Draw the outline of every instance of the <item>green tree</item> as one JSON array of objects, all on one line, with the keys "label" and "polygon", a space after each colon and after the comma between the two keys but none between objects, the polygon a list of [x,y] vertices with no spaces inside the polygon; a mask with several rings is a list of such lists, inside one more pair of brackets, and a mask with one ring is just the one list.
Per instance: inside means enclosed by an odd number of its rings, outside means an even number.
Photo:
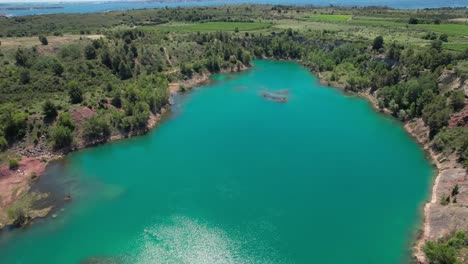
[{"label": "green tree", "polygon": [[67,88],[69,95],[71,103],[75,104],[79,103],[83,101],[83,93],[82,89],[79,84],[75,81],[72,81],[68,83]]},{"label": "green tree", "polygon": [[43,105],[42,107],[43,111],[43,114],[48,118],[53,118],[57,116],[57,108],[55,104],[51,101],[50,100],[46,100]]},{"label": "green tree", "polygon": [[57,62],[52,65],[52,69],[55,75],[60,76],[62,75],[64,71],[64,67],[58,62]]},{"label": "green tree", "polygon": [[31,72],[27,69],[21,69],[20,72],[20,83],[22,84],[26,84],[30,83],[31,78],[30,73]]},{"label": "green tree", "polygon": [[439,36],[439,40],[443,41],[444,42],[448,42],[448,35],[446,34],[442,34]]},{"label": "green tree", "polygon": [[122,63],[121,61],[118,67],[119,69],[119,75],[121,79],[122,80],[126,80],[132,77],[132,73],[130,67],[126,63],[122,61]]},{"label": "green tree", "polygon": [[40,35],[38,38],[42,45],[48,45],[48,40],[44,35]]},{"label": "green tree", "polygon": [[450,104],[452,108],[454,111],[458,111],[464,108],[465,104],[464,93],[464,91],[453,91],[450,96]]},{"label": "green tree", "polygon": [[450,116],[450,112],[447,107],[446,98],[441,95],[434,97],[431,103],[425,106],[423,110],[423,120],[427,123],[431,130],[431,134],[434,135],[443,127],[447,125]]},{"label": "green tree", "polygon": [[0,151],[2,151],[6,150],[8,146],[8,142],[5,138],[4,136],[0,136]]},{"label": "green tree", "polygon": [[374,40],[372,46],[372,47],[374,50],[378,50],[382,48],[383,48],[384,40],[382,36],[377,36]]},{"label": "green tree", "polygon": [[108,138],[110,136],[111,132],[110,126],[108,121],[102,117],[101,117],[96,114],[85,120],[84,124],[83,122],[83,138],[89,141],[104,140]]},{"label": "green tree", "polygon": [[27,115],[24,113],[19,111],[17,107],[11,103],[0,106],[0,132],[6,139],[10,140],[21,139],[25,135],[26,129],[26,125]]},{"label": "green tree", "polygon": [[97,53],[96,55],[96,50],[93,45],[89,45],[85,47],[84,53],[85,57],[87,60],[91,60],[96,59]]},{"label": "green tree", "polygon": [[455,248],[454,248],[450,246],[445,243],[440,242],[428,241],[424,247],[424,251],[428,259],[429,263],[430,264],[455,264],[457,263],[456,252]]},{"label": "green tree", "polygon": [[51,138],[54,148],[58,149],[67,147],[71,146],[71,145],[73,141],[73,135],[71,130],[67,127],[66,127],[59,124],[52,129],[51,134]]},{"label": "green tree", "polygon": [[75,130],[76,126],[76,124],[71,115],[69,112],[65,112],[61,114],[60,115],[57,124],[68,128],[72,131]]},{"label": "green tree", "polygon": [[28,63],[28,56],[24,50],[20,48],[19,47],[15,53],[15,57],[16,63],[18,66],[26,66]]}]

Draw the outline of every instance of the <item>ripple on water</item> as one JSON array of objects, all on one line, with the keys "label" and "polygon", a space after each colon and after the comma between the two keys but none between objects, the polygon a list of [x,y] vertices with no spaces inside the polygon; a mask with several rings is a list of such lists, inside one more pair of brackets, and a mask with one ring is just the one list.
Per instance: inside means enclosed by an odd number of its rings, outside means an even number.
[{"label": "ripple on water", "polygon": [[264,246],[262,250],[262,254],[255,250],[255,256],[248,254],[249,242],[252,242],[256,238],[231,234],[220,228],[211,226],[200,221],[183,216],[176,216],[171,218],[164,224],[157,224],[151,227],[145,228],[139,238],[135,242],[137,255],[128,261],[134,263],[185,263],[198,264],[215,263],[219,264],[242,263],[284,263],[284,261],[274,260],[276,255],[271,247]]}]

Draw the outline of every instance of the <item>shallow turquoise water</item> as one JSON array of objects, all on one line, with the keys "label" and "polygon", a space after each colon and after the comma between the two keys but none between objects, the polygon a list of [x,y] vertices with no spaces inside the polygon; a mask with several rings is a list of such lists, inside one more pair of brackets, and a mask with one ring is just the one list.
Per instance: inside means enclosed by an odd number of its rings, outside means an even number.
[{"label": "shallow turquoise water", "polygon": [[[64,162],[53,165],[44,179],[57,179],[65,192],[72,193],[73,202],[65,206],[56,219],[40,222],[27,229],[4,234],[0,239],[0,263],[77,263],[95,258],[109,259],[124,263],[360,263],[384,264],[406,263],[411,241],[420,219],[421,205],[428,194],[432,170],[422,151],[397,122],[374,112],[366,101],[344,95],[339,90],[321,86],[309,72],[297,64],[288,62],[255,61],[255,67],[243,73],[217,76],[212,84],[178,97],[171,114],[160,126],[146,136],[96,147],[72,154]],[[289,102],[282,104],[266,100],[258,95],[263,89],[290,89]]]}]

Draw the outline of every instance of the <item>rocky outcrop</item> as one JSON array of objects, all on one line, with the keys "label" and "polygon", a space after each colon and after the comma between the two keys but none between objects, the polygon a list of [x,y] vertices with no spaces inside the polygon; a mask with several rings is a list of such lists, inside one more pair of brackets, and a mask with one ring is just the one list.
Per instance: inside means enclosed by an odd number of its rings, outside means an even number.
[{"label": "rocky outcrop", "polygon": [[468,97],[468,79],[464,78],[460,76],[453,70],[449,70],[445,69],[446,70],[443,70],[437,81],[443,92],[455,91],[460,90],[464,91],[465,97]]}]

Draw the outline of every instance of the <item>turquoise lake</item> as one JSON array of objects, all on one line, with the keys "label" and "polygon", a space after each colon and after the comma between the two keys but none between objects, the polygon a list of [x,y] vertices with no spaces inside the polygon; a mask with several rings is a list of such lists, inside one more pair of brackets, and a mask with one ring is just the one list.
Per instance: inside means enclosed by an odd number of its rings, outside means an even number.
[{"label": "turquoise lake", "polygon": [[[112,263],[317,263],[396,264],[409,262],[411,244],[421,221],[423,203],[428,198],[433,170],[420,147],[404,130],[399,122],[375,112],[366,100],[345,95],[340,90],[322,86],[308,70],[295,63],[256,60],[253,68],[241,73],[215,75],[211,83],[186,94],[176,96],[175,104],[162,123],[147,135],[83,150],[69,155],[65,160],[52,164],[39,184],[58,187],[62,193],[71,193],[73,201],[56,209],[57,217],[38,221],[29,228],[3,233],[0,237],[0,263],[6,263]],[[260,96],[264,90],[289,90],[287,103],[272,102]]]}]

